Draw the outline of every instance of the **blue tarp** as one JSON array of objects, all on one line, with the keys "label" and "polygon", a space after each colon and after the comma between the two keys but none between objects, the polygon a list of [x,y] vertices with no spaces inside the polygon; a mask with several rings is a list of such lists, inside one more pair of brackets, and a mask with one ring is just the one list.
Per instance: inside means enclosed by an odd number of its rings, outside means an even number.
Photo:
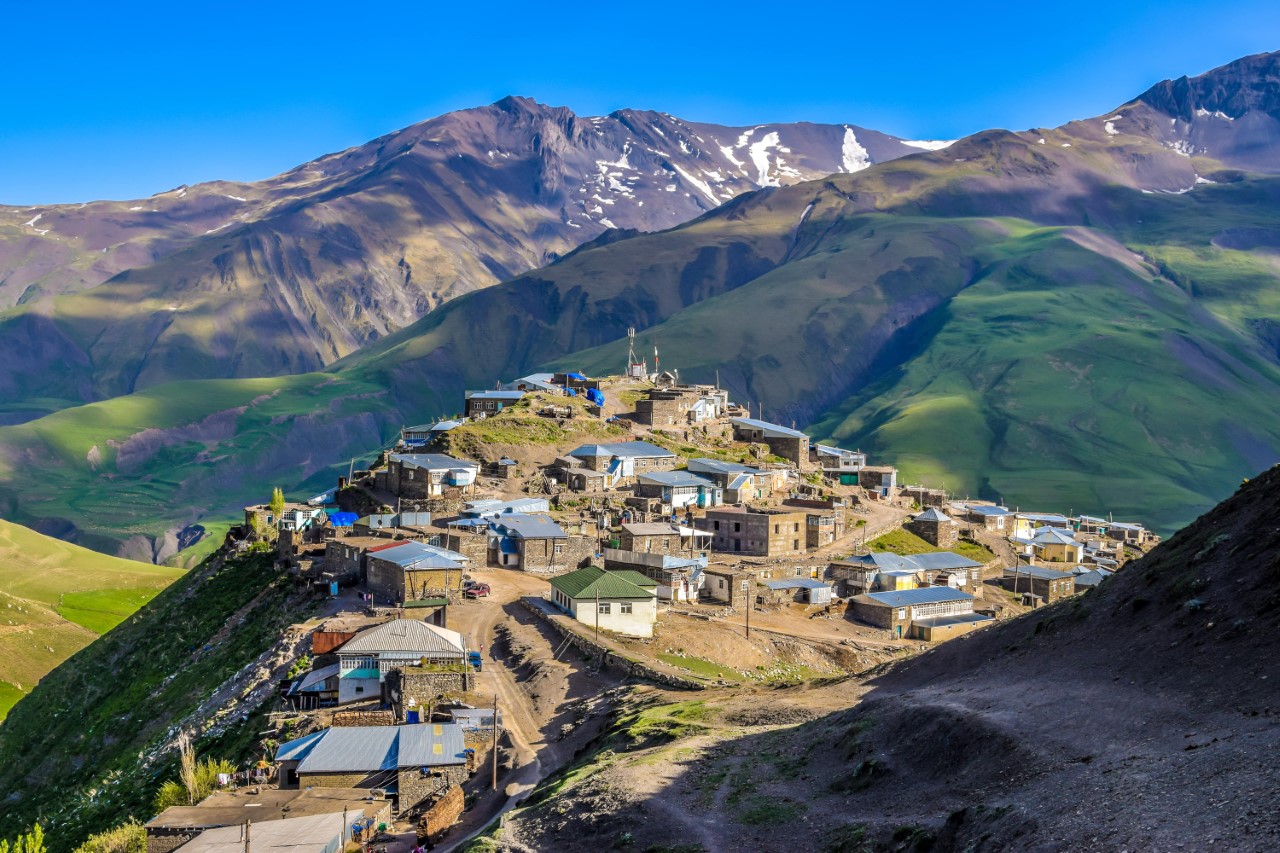
[{"label": "blue tarp", "polygon": [[603,406],[605,403],[605,395],[598,389],[589,389],[585,392],[587,397],[590,401],[598,406]]},{"label": "blue tarp", "polygon": [[571,373],[567,373],[567,378],[580,381],[585,381],[589,378],[580,373],[575,372]]},{"label": "blue tarp", "polygon": [[568,396],[575,397],[577,396],[577,390],[572,388],[566,388],[566,392]]},{"label": "blue tarp", "polygon": [[348,527],[352,526],[358,517],[356,513],[346,512],[333,512],[328,514],[329,520],[332,525],[336,527]]}]

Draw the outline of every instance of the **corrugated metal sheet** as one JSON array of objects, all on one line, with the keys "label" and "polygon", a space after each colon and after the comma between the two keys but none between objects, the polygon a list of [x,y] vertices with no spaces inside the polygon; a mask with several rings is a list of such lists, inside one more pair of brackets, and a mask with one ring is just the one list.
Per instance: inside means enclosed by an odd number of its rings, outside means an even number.
[{"label": "corrugated metal sheet", "polygon": [[303,758],[298,768],[300,773],[349,772],[370,772],[395,769],[398,765],[396,750],[398,726],[371,726],[367,727],[344,727],[327,729]]},{"label": "corrugated metal sheet", "polygon": [[954,601],[973,600],[973,595],[946,587],[937,586],[916,589],[868,593],[856,598],[861,599],[869,599],[874,602],[891,607],[901,607],[920,604]]},{"label": "corrugated metal sheet", "polygon": [[464,763],[466,759],[462,728],[460,724],[423,723],[425,724],[400,726],[398,766],[438,766]]},{"label": "corrugated metal sheet", "polygon": [[380,652],[447,653],[461,654],[465,649],[461,633],[411,619],[397,619],[362,632],[344,646],[340,653],[344,656],[355,654],[375,654]]}]

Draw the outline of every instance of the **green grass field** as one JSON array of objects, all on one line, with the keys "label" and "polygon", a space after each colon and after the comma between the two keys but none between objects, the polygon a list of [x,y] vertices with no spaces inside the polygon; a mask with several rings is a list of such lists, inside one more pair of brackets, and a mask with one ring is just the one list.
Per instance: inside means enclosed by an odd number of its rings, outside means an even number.
[{"label": "green grass field", "polygon": [[51,538],[0,519],[0,621],[0,718],[51,669],[119,624],[183,574],[181,570],[118,559]]},{"label": "green grass field", "polygon": [[983,546],[972,542],[962,541],[948,548],[937,548],[904,528],[883,535],[866,544],[872,552],[889,552],[903,556],[944,551],[955,553],[980,563],[986,563],[994,558],[995,554]]}]

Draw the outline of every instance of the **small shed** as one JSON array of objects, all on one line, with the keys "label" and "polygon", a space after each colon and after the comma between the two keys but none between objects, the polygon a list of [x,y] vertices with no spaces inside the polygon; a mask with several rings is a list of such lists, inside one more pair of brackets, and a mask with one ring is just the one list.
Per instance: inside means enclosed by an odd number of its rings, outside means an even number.
[{"label": "small shed", "polygon": [[789,597],[796,601],[816,605],[823,605],[830,604],[832,597],[832,588],[830,584],[821,580],[808,578],[791,578],[778,580],[764,580],[763,585],[775,593],[785,597]]}]

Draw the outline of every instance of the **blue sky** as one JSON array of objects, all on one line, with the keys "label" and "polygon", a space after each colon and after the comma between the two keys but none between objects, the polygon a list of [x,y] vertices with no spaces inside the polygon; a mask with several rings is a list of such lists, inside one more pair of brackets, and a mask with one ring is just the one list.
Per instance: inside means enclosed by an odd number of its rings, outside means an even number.
[{"label": "blue sky", "polygon": [[1051,126],[1106,111],[1166,77],[1193,75],[1247,54],[1280,48],[1280,3],[1224,0],[1214,3],[1077,0],[1073,3],[961,4],[950,2],[893,3],[873,10],[856,3],[469,3],[413,2],[279,4],[263,0],[255,3],[8,4],[0,122],[0,203],[28,204],[136,197],[213,178],[254,180],[443,112],[521,94],[591,115],[626,107],[658,109],[685,118],[731,124],[802,120],[855,123],[911,138],[951,138],[987,128]]}]

